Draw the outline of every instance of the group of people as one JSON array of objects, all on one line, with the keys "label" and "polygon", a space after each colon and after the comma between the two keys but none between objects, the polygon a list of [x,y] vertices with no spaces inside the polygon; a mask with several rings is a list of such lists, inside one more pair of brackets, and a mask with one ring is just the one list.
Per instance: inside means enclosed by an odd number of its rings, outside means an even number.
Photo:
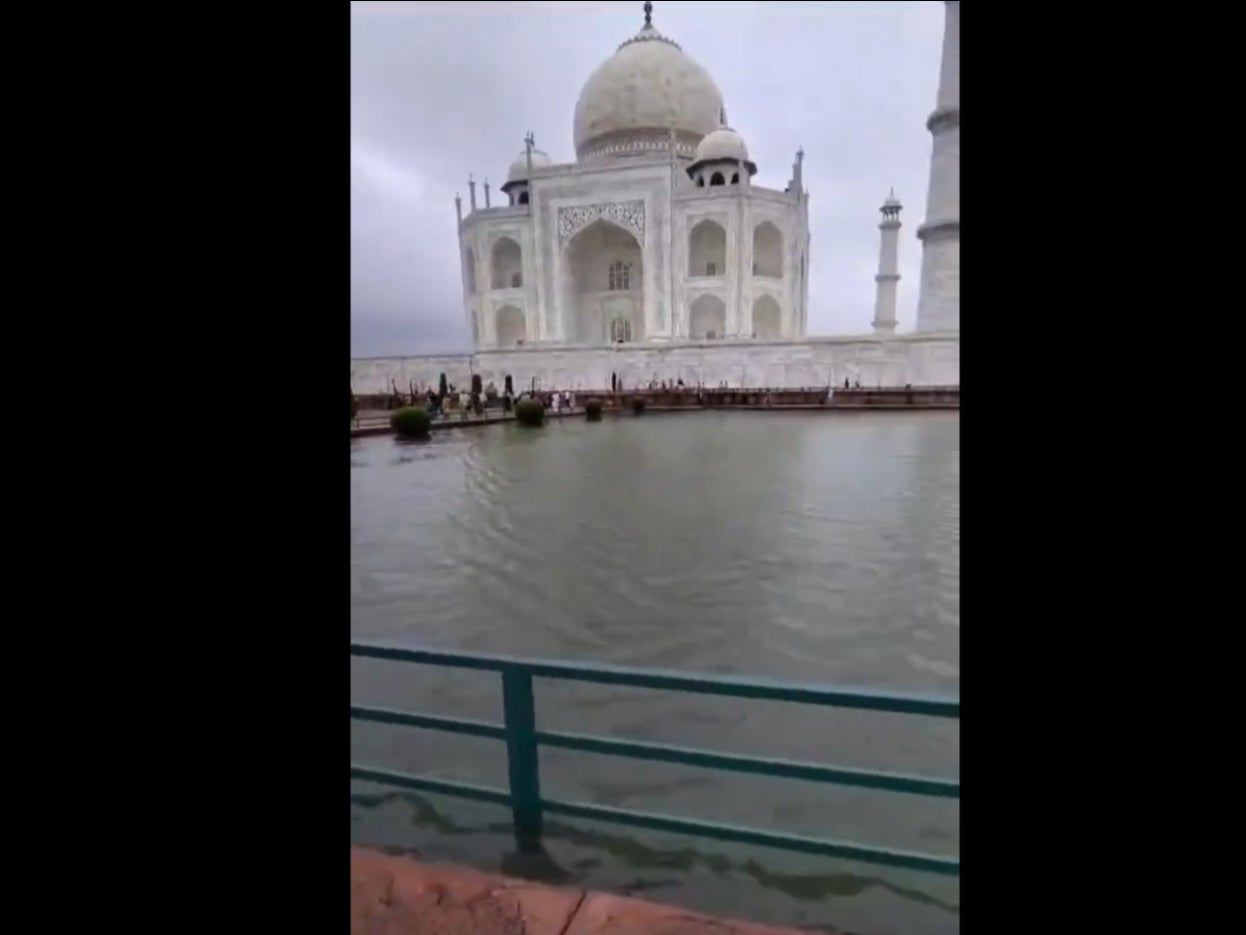
[{"label": "group of people", "polygon": [[[491,382],[479,392],[457,389],[454,384],[448,384],[445,398],[430,387],[427,392],[427,407],[430,415],[447,415],[446,398],[452,399],[458,406],[453,406],[464,420],[472,413],[481,416],[492,400],[499,400],[499,395],[495,384]],[[508,390],[500,396],[500,403],[504,412],[509,412],[519,400],[530,398],[538,399],[546,408],[555,413],[576,408],[576,396],[569,390],[538,391],[535,387],[516,396]],[[693,390],[699,393],[707,389],[705,383],[686,384],[681,376],[673,380],[651,378],[647,387],[650,391]],[[612,373],[612,391],[616,393],[623,391],[623,381]],[[859,378],[853,383],[845,376],[843,384],[844,389],[861,389]],[[717,383],[716,389],[729,389],[729,382],[724,380]]]},{"label": "group of people", "polygon": [[448,415],[451,410],[456,410],[464,421],[473,413],[478,416],[482,415],[491,400],[497,398],[496,385],[491,382],[479,391],[458,388],[453,384],[447,384],[444,394],[430,387],[425,394],[427,412],[434,417]]},{"label": "group of people", "polygon": [[525,399],[537,399],[550,411],[555,413],[576,408],[576,397],[570,390],[540,391],[534,389],[522,392],[517,396],[508,390],[499,395],[495,384],[491,382],[478,393],[458,388],[453,384],[447,384],[445,396],[430,387],[425,394],[427,411],[433,416],[448,416],[453,412],[457,412],[461,420],[466,421],[470,415],[483,416],[487,408],[497,404],[508,414],[516,403]]},{"label": "group of people", "polygon": [[555,390],[553,391],[535,391],[522,393],[519,399],[532,398],[540,401],[545,408],[553,413],[558,413],[564,410],[572,410],[576,408],[576,397],[570,390]]}]

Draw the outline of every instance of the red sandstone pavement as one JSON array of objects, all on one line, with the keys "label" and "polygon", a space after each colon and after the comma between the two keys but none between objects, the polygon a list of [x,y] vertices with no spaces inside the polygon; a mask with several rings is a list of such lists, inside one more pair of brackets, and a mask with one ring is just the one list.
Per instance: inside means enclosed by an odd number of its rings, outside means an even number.
[{"label": "red sandstone pavement", "polygon": [[796,930],[722,920],[688,911],[634,899],[568,888],[557,888],[448,865],[429,864],[351,846],[351,935],[810,935]]}]

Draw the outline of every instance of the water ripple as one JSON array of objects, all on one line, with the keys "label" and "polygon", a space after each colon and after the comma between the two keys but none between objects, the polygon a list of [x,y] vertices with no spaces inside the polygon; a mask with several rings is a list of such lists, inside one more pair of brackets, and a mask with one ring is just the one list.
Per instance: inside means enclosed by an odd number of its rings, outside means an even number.
[{"label": "water ripple", "polygon": [[[567,423],[536,432],[509,426],[438,434],[428,444],[402,447],[385,438],[361,441],[351,449],[352,633],[357,636],[486,651],[832,682],[919,691],[959,691],[959,420],[955,414],[784,417],[735,413]],[[537,713],[544,727],[896,771],[957,775],[959,752],[957,725],[871,720],[869,715],[541,682]],[[654,799],[653,810],[770,827],[778,814],[786,830],[923,850],[932,838],[956,850],[957,815],[878,795],[859,800],[793,782],[740,787],[741,777],[671,773],[610,758],[575,755],[542,761],[542,777],[561,797],[618,801]],[[385,704],[458,716],[497,718],[497,683],[479,673],[369,670],[353,691],[385,692]],[[482,747],[448,748],[442,735],[415,740],[358,731],[352,740],[359,760],[420,772],[443,760],[484,781],[498,767]]]}]

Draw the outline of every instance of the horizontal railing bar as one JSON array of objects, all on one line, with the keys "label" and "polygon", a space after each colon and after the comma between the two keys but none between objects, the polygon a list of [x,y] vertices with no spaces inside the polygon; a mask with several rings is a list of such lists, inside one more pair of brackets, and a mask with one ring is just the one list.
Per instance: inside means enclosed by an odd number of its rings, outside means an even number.
[{"label": "horizontal railing bar", "polygon": [[497,655],[402,647],[352,641],[350,645],[351,656],[497,672],[519,668],[537,677],[734,697],[823,705],[862,710],[959,718],[959,698],[953,697],[895,693],[709,674],[695,674],[607,665],[527,659]]},{"label": "horizontal railing bar", "polygon": [[862,770],[786,760],[773,760],[750,756],[720,753],[645,742],[617,740],[593,736],[549,731],[537,731],[535,738],[540,745],[629,758],[681,764],[704,768],[843,785],[936,797],[959,798],[959,782],[955,780]]},{"label": "horizontal railing bar", "polygon": [[499,739],[505,739],[506,732],[503,726],[480,721],[411,713],[398,710],[352,705],[350,709],[350,718],[357,720],[405,726]]},{"label": "horizontal railing bar", "polygon": [[660,831],[831,857],[955,876],[959,876],[959,858],[954,858],[767,831],[750,828],[632,811],[591,804],[542,799],[542,808],[548,812]]},{"label": "horizontal railing bar", "polygon": [[511,798],[506,790],[447,780],[442,780],[395,771],[359,766],[352,764],[350,768],[351,778],[370,781],[399,787],[502,805],[509,805]]},{"label": "horizontal railing bar", "polygon": [[[542,798],[541,807],[546,812],[660,831],[797,852],[951,875],[959,875],[959,858],[954,858],[760,830],[751,828],[639,812],[585,803],[575,803]],[[499,789],[431,778],[394,771],[351,765],[351,777],[421,791],[505,805],[511,804],[509,794]]]},{"label": "horizontal railing bar", "polygon": [[[539,745],[644,760],[682,764],[703,768],[835,784],[936,797],[959,798],[958,780],[847,768],[813,763],[730,754],[637,741],[618,740],[588,735],[549,731],[536,731],[535,738]],[[350,710],[352,719],[499,739],[505,739],[505,727],[480,721],[416,714],[395,710],[352,705]]]}]

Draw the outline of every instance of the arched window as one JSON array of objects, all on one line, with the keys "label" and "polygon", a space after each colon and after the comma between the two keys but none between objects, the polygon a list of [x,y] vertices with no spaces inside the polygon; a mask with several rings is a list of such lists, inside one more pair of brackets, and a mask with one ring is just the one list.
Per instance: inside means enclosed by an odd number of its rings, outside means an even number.
[{"label": "arched window", "polygon": [[521,205],[525,205],[529,204],[529,194],[526,192],[524,192],[519,195],[518,203]]},{"label": "arched window", "polygon": [[725,184],[724,176],[718,172],[714,172],[711,177],[710,182],[710,186],[721,186]]},{"label": "arched window", "polygon": [[522,272],[516,272],[512,274],[511,281],[511,288],[522,288]]},{"label": "arched window", "polygon": [[704,187],[705,185],[704,177],[702,175],[698,175],[696,182],[696,187]]},{"label": "arched window", "polygon": [[630,280],[631,264],[616,260],[609,266],[608,279],[608,291],[626,291],[631,289]]},{"label": "arched window", "polygon": [[632,338],[632,327],[630,321],[621,317],[617,317],[612,320],[610,332],[612,341],[616,343],[622,343],[631,342]]},{"label": "arched window", "polygon": [[739,173],[733,173],[731,179],[731,184],[739,184]]},{"label": "arched window", "polygon": [[771,221],[764,221],[755,228],[753,245],[754,249],[753,275],[783,279],[783,237],[778,228]]},{"label": "arched window", "polygon": [[507,236],[502,236],[493,244],[491,265],[492,269],[491,289],[498,290],[509,288],[512,281],[513,274],[517,272],[522,275],[523,262],[521,248],[515,240]]}]

